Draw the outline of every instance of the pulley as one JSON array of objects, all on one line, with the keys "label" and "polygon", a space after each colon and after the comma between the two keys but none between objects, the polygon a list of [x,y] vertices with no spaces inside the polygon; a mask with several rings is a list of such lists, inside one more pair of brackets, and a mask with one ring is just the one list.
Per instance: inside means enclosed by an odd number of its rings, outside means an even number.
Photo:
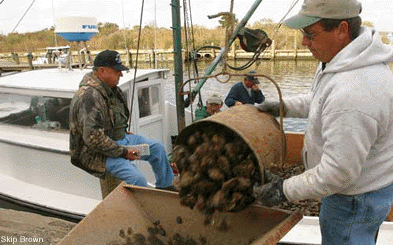
[{"label": "pulley", "polygon": [[241,48],[247,52],[260,52],[264,50],[271,45],[272,41],[264,31],[260,29],[255,29],[255,30],[244,27],[239,32],[237,36],[240,42]]}]

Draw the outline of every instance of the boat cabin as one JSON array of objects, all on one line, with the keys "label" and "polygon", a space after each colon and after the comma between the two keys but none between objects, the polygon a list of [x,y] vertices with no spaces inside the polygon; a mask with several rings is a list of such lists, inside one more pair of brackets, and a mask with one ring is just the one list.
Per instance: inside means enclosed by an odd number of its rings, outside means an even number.
[{"label": "boat cabin", "polygon": [[[48,69],[18,73],[0,78],[0,140],[2,171],[0,175],[0,196],[6,196],[21,203],[33,203],[41,207],[49,207],[54,210],[60,210],[71,214],[86,215],[102,198],[99,179],[72,165],[70,161],[69,150],[69,114],[71,100],[85,74],[91,71],[90,69],[80,70]],[[132,103],[132,115],[131,131],[163,142],[168,150],[171,146],[167,144],[165,112],[165,85],[169,70],[138,70],[136,78],[133,71],[123,73],[119,85],[126,94],[130,107]],[[140,161],[142,171],[146,172],[149,183],[154,187],[155,179],[148,162]]]}]

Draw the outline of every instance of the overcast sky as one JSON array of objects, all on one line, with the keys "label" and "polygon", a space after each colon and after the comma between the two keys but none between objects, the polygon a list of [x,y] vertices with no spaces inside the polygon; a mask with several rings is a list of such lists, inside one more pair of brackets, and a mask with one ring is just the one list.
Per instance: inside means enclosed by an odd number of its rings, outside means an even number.
[{"label": "overcast sky", "polygon": [[[142,0],[34,0],[0,0],[0,33],[5,35],[9,33],[17,26],[15,32],[21,33],[38,31],[55,25],[54,18],[65,16],[78,16],[95,17],[100,22],[106,22],[117,23],[121,28],[139,25],[140,21]],[[362,0],[363,10],[361,16],[363,20],[371,21],[375,25],[376,29],[383,31],[393,31],[393,23],[392,19],[393,9],[393,0]],[[218,25],[218,19],[208,19],[206,15],[212,15],[221,12],[229,11],[231,0],[190,0],[192,17],[193,24],[202,25],[210,28]],[[157,26],[171,28],[171,8],[170,4],[171,0],[145,0],[144,13],[142,19],[142,26],[154,23],[156,15]],[[276,22],[280,21],[295,0],[263,0],[248,23],[252,23],[265,18],[269,18]],[[245,15],[254,2],[253,0],[234,0],[234,12],[239,20]],[[299,10],[303,0],[299,0],[295,8],[290,12],[289,16],[296,14]],[[32,3],[33,4],[25,16],[20,22],[20,20]],[[181,4],[184,2],[180,0]]]}]

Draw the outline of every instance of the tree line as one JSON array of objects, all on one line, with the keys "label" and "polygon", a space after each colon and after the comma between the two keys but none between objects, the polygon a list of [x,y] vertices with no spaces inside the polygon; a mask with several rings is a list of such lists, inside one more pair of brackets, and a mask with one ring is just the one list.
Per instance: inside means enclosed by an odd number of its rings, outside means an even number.
[{"label": "tree line", "polygon": [[[136,49],[140,32],[140,37],[139,48],[150,50],[154,48],[159,49],[173,49],[173,36],[172,29],[166,28],[155,28],[153,24],[147,25],[140,30],[138,25],[128,29],[121,29],[117,24],[111,23],[98,23],[99,33],[87,42],[89,50],[116,49]],[[73,45],[73,43],[67,41],[55,34],[55,30],[52,26],[51,28],[35,32],[19,33],[11,33],[7,35],[0,35],[0,53],[23,52],[43,52],[46,47]],[[295,48],[302,49],[306,48],[301,45],[302,36],[300,32],[296,30],[289,29],[284,25],[280,25],[274,22],[270,19],[262,19],[246,26],[251,29],[261,29],[267,33],[268,37],[275,41],[275,49],[293,49]],[[188,46],[198,48],[204,46],[224,46],[227,24],[225,19],[222,19],[219,26],[212,28],[208,28],[201,26],[194,26],[186,32],[182,30],[182,38],[183,48],[187,43]],[[234,45],[236,49],[240,49],[240,44],[236,41]],[[364,25],[373,26],[371,22],[363,22]],[[387,44],[388,41],[387,37],[382,36]],[[234,23],[238,22],[236,18]]]}]

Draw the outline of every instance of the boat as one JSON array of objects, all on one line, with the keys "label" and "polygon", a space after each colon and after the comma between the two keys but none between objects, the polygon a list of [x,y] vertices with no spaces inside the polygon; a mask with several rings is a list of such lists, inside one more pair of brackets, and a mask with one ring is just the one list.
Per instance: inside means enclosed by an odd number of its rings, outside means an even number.
[{"label": "boat", "polygon": [[[118,208],[104,215],[113,215],[106,222],[122,224],[126,229],[129,216],[122,214],[135,206],[124,206],[133,198],[143,200],[157,196],[163,196],[172,200],[176,194],[157,190],[132,187],[122,184],[103,200],[99,179],[71,165],[68,149],[67,112],[70,101],[84,75],[91,70],[87,69],[77,70],[59,68],[59,69],[38,70],[20,73],[0,78],[0,129],[2,133],[0,139],[2,165],[4,170],[0,174],[0,200],[27,210],[78,222],[81,221],[65,241],[86,232],[92,226],[98,224],[104,230],[108,228],[99,216],[106,204]],[[191,112],[179,107],[183,103],[171,104],[165,100],[164,85],[170,74],[170,70],[151,69],[147,70],[138,70],[136,76],[132,70],[124,75],[118,86],[127,94],[129,106],[132,104],[132,132],[162,141],[168,153],[172,151],[172,137],[178,134],[181,128],[191,123]],[[280,244],[320,244],[321,240],[318,221],[318,217],[296,216],[296,221],[280,235]],[[285,131],[287,147],[286,161],[295,164],[300,164],[302,143],[304,134]],[[377,244],[389,244],[393,233],[393,216],[391,212],[379,231]],[[146,163],[140,160],[139,165],[147,175],[149,183],[154,188],[154,176]],[[61,113],[54,118],[48,109],[51,103],[62,107],[56,111]],[[208,72],[212,72],[220,59],[215,59]],[[111,235],[119,232],[110,230]],[[185,124],[179,128],[179,121]],[[137,193],[135,198],[129,193]],[[268,213],[272,210],[261,209]],[[183,74],[177,70],[175,74]],[[182,81],[176,77],[176,81]],[[194,91],[189,95],[195,95]]]},{"label": "boat", "polygon": [[[49,47],[45,48],[45,52],[41,57],[37,57],[37,59],[33,61],[32,62],[33,65],[52,64],[60,64],[65,65],[67,60],[67,55],[70,51],[71,48],[68,44],[67,46],[63,46]],[[72,59],[70,63],[73,63]]]},{"label": "boat", "polygon": [[[79,222],[102,200],[102,196],[99,179],[77,168],[70,163],[69,148],[68,116],[70,102],[82,78],[90,69],[76,69],[72,70],[56,68],[23,72],[0,78],[0,139],[2,172],[0,174],[0,199],[12,206],[17,206],[21,209]],[[132,131],[163,142],[169,152],[171,139],[167,134],[167,118],[165,106],[164,92],[165,82],[169,75],[169,70],[138,70],[134,84],[134,71],[125,73],[119,85],[128,95],[128,100],[135,99],[132,114]],[[154,187],[154,176],[148,164],[144,165],[144,161],[140,161],[141,166],[147,174],[149,183]],[[135,96],[131,96],[133,89],[135,89]]]}]

